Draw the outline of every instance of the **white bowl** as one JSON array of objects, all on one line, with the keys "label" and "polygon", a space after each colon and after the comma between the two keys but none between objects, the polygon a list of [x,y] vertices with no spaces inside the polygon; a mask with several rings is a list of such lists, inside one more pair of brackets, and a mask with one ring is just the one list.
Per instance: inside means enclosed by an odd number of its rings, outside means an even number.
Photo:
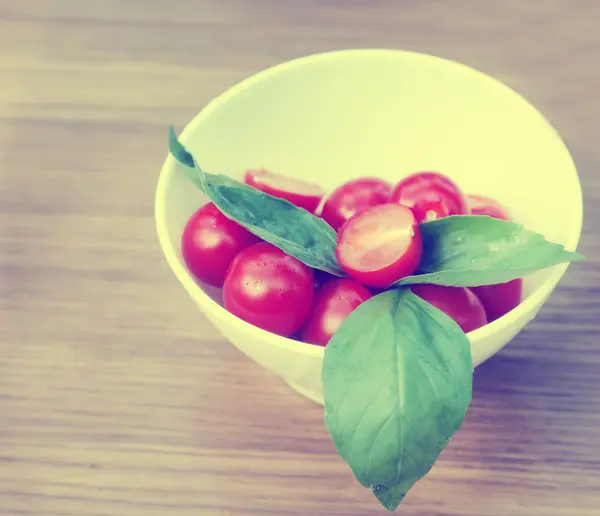
[{"label": "white bowl", "polygon": [[[515,92],[490,77],[458,63],[423,54],[393,50],[347,50],[309,56],[276,66],[245,80],[212,101],[183,131],[180,139],[205,170],[241,178],[246,169],[263,167],[282,174],[319,183],[329,190],[354,177],[372,175],[395,181],[418,170],[437,170],[453,178],[465,191],[492,196],[505,205],[517,221],[574,251],[578,243],[582,224],[582,194],[574,162],[560,137],[539,112]],[[300,393],[322,404],[321,368],[324,349],[268,333],[233,316],[218,303],[219,291],[197,284],[184,265],[180,250],[180,237],[187,219],[207,199],[186,179],[175,159],[167,156],[157,186],[155,213],[159,240],[169,265],[206,317],[242,352],[283,378]],[[525,278],[523,303],[507,315],[469,334],[474,364],[480,364],[508,343],[537,313],[568,267],[562,264]]]}]

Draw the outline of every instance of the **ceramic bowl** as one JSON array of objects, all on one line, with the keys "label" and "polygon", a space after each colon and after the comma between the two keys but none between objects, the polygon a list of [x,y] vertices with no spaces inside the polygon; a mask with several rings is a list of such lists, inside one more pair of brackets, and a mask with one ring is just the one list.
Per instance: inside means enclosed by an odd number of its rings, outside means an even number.
[{"label": "ceramic bowl", "polygon": [[[418,170],[437,170],[451,177],[465,192],[489,195],[504,204],[516,221],[573,251],[578,244],[582,223],[582,194],[577,172],[569,152],[559,135],[535,108],[514,91],[489,76],[461,64],[433,56],[411,52],[375,49],[338,51],[301,58],[270,68],[241,82],[213,100],[182,130],[181,140],[205,171],[225,174],[241,179],[246,169],[265,168],[287,176],[315,182],[330,190],[350,179],[361,176],[378,176],[394,182]],[[324,349],[268,333],[241,320],[226,311],[220,304],[219,291],[196,282],[186,269],[180,251],[180,238],[187,218],[207,200],[187,179],[174,159],[168,155],[161,171],[156,194],[155,214],[160,245],[173,272],[204,314],[232,344],[258,363],[281,376],[291,387],[314,401],[322,403],[321,368]],[[523,303],[507,315],[469,334],[474,364],[478,365],[496,353],[534,318],[567,269],[566,264],[539,272],[525,279]]]}]

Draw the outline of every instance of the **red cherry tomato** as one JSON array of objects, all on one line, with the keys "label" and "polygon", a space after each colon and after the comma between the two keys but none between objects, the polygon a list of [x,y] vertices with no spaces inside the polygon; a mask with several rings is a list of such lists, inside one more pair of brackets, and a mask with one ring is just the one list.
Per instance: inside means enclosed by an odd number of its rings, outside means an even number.
[{"label": "red cherry tomato", "polygon": [[417,269],[422,253],[422,241],[419,227],[411,210],[399,204],[388,203],[373,207],[354,215],[340,228],[337,238],[336,254],[339,264],[347,274],[363,284],[384,289],[394,282],[413,273]]},{"label": "red cherry tomato", "polygon": [[279,175],[265,170],[248,170],[245,175],[245,183],[258,189],[272,196],[287,200],[298,207],[302,208],[312,213],[316,210],[326,192],[317,185]]},{"label": "red cherry tomato", "polygon": [[395,202],[410,207],[419,223],[425,222],[453,215],[465,215],[470,213],[467,201],[457,185],[444,175],[434,172],[420,172],[409,176],[400,181],[395,187],[391,195],[390,202]]},{"label": "red cherry tomato", "polygon": [[314,272],[314,276],[315,280],[314,284],[315,286],[315,290],[317,289],[325,283],[332,280],[336,279],[336,276],[333,275],[327,272],[316,269],[312,272]]},{"label": "red cherry tomato", "polygon": [[350,181],[342,185],[332,192],[324,204],[321,216],[331,227],[337,231],[342,225],[347,220],[353,215],[371,207],[388,202],[391,190],[391,184],[379,178],[359,178]]},{"label": "red cherry tomato", "polygon": [[314,277],[312,269],[269,243],[261,242],[246,249],[237,255],[230,267],[223,286],[224,305],[227,310],[241,319],[263,329],[285,337],[291,336],[301,327],[311,306],[314,293]]},{"label": "red cherry tomato", "polygon": [[487,324],[487,319],[483,304],[479,299],[469,288],[463,287],[452,287],[428,284],[419,284],[410,287],[413,293],[445,313],[449,317],[456,322],[465,333],[475,330]]},{"label": "red cherry tomato", "polygon": [[471,215],[485,215],[502,220],[509,221],[511,220],[507,210],[498,202],[488,197],[480,195],[470,194],[466,196],[470,209]]},{"label": "red cherry tomato", "polygon": [[519,305],[521,301],[523,284],[522,279],[519,278],[509,282],[493,285],[488,285],[476,287],[471,287],[471,289],[478,297],[481,301],[486,311],[488,322],[491,322],[503,316]]},{"label": "red cherry tomato", "polygon": [[350,313],[362,303],[373,296],[362,284],[350,279],[335,279],[325,283],[319,288],[303,329],[301,337],[304,342],[322,346],[326,346],[330,339]]},{"label": "red cherry tomato", "polygon": [[212,203],[208,203],[195,212],[187,222],[183,232],[181,246],[183,259],[189,271],[199,280],[216,287],[222,287],[227,269],[237,254],[249,246],[260,241],[259,238],[234,221],[228,218]]}]

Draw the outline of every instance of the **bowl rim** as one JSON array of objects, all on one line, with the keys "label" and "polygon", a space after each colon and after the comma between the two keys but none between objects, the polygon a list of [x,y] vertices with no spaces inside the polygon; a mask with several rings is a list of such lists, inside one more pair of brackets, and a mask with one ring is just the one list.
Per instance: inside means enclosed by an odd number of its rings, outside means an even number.
[{"label": "bowl rim", "polygon": [[[246,89],[257,83],[290,69],[317,61],[324,61],[363,56],[389,55],[405,59],[428,61],[434,66],[451,66],[461,73],[475,75],[492,86],[513,94],[533,110],[540,120],[541,130],[546,130],[558,146],[563,148],[569,161],[569,172],[577,187],[577,195],[573,202],[572,229],[564,246],[567,250],[575,251],[579,243],[583,221],[583,200],[580,180],[570,151],[552,124],[523,96],[497,79],[476,69],[456,61],[426,53],[397,49],[373,48],[356,48],[316,53],[286,61],[260,71],[237,83],[213,99],[190,121],[181,133],[180,137],[183,143],[213,111]],[[176,174],[177,163],[169,153],[161,169],[155,196],[155,221],[159,242],[169,265],[186,290],[201,307],[224,324],[234,326],[275,347],[310,357],[323,357],[325,347],[310,344],[277,335],[252,325],[232,314],[206,294],[178,258],[175,250],[169,243],[166,218],[166,197],[167,185],[172,174]],[[496,320],[467,334],[472,346],[522,317],[548,296],[564,274],[569,263],[553,266],[551,272],[544,282],[513,310]]]}]

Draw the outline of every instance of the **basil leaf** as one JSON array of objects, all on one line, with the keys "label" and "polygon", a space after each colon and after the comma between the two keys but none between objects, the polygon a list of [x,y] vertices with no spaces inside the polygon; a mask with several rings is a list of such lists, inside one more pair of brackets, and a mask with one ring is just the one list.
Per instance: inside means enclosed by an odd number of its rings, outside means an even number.
[{"label": "basil leaf", "polygon": [[407,485],[403,484],[398,484],[389,488],[382,485],[378,485],[372,488],[373,493],[384,507],[391,512],[393,512],[403,500],[409,488],[414,484],[412,482]]},{"label": "basil leaf", "polygon": [[194,169],[194,160],[192,156],[179,141],[172,125],[170,125],[169,130],[169,150],[173,157],[180,163],[189,168]]},{"label": "basil leaf", "polygon": [[406,277],[396,282],[395,286],[424,283],[452,286],[475,286],[502,283],[523,277],[540,269],[584,258],[579,253],[567,251],[562,245],[548,241],[540,234],[528,230],[518,223],[505,221],[485,216],[450,216],[420,225],[423,241],[423,255],[417,275]]},{"label": "basil leaf", "polygon": [[[169,148],[174,157],[185,166],[186,174],[195,185],[204,192],[215,205],[228,217],[237,222],[262,239],[274,245],[310,267],[325,271],[336,276],[345,276],[336,259],[335,253],[336,241],[336,232],[323,220],[285,200],[267,194],[224,175],[205,173],[198,165],[191,154],[180,144],[171,126],[169,137]],[[193,168],[189,168],[190,159]]]},{"label": "basil leaf", "polygon": [[326,424],[340,455],[349,465],[358,481],[371,489],[380,502],[390,511],[394,510],[414,483],[428,473],[450,438],[461,426],[471,399],[473,366],[468,339],[456,323],[439,310],[415,295],[408,289],[394,289],[375,296],[352,312],[325,347],[322,375]]}]

